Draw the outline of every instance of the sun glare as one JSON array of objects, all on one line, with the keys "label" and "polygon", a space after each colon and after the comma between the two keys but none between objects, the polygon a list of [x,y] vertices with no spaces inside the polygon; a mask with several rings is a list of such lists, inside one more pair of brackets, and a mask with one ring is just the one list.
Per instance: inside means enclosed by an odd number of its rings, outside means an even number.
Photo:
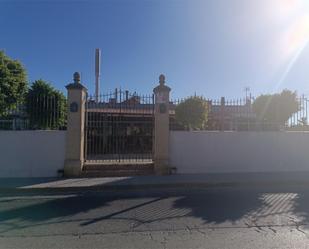
[{"label": "sun glare", "polygon": [[295,55],[299,50],[305,46],[309,38],[309,0],[278,0],[277,8],[277,12],[281,14],[281,20],[287,20],[283,24],[283,29],[281,43],[282,43],[281,48],[281,53],[285,59],[289,59]]},{"label": "sun glare", "polygon": [[300,47],[303,47],[308,40],[309,38],[309,15],[306,15],[299,17],[294,23],[290,24],[290,25],[284,33],[282,43],[283,41],[283,53],[288,57],[293,56],[294,53],[299,50]]},{"label": "sun glare", "polygon": [[274,11],[280,17],[280,21],[281,35],[279,41],[279,53],[278,57],[280,58],[281,63],[287,65],[285,72],[284,72],[280,81],[277,86],[278,87],[282,84],[289,72],[293,67],[296,62],[303,52],[307,45],[309,41],[309,0],[276,0],[275,3],[276,3]]},{"label": "sun glare", "polygon": [[309,37],[309,0],[276,0],[275,2],[276,4],[272,6],[274,9],[275,16],[278,18],[282,25],[282,35],[280,41],[280,53],[284,59],[290,59],[300,48],[304,46],[307,41]]},{"label": "sun glare", "polygon": [[309,0],[270,0],[267,5],[267,16],[270,16],[269,22],[277,27],[279,32],[279,36],[276,42],[274,40],[275,48],[278,52],[277,56],[283,64],[289,61],[298,53],[300,49],[304,47],[309,38]]},{"label": "sun glare", "polygon": [[285,19],[290,17],[294,14],[298,12],[303,6],[303,5],[306,0],[275,0],[274,2],[274,6],[275,10],[274,17],[276,17],[279,19]]}]

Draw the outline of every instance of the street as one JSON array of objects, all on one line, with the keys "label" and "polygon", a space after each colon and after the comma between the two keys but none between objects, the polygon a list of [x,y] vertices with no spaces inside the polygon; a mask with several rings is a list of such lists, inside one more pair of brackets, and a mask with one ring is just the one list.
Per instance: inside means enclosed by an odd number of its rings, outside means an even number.
[{"label": "street", "polygon": [[66,192],[0,193],[0,248],[150,248],[309,248],[309,186],[305,184],[292,185],[266,186],[190,188],[183,188],[148,190]]}]

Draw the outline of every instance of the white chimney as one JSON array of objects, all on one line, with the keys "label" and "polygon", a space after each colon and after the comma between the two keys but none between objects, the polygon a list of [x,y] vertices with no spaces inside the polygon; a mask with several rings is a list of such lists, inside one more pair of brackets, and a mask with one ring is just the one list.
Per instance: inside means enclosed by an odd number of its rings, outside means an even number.
[{"label": "white chimney", "polygon": [[96,48],[95,53],[95,94],[96,102],[99,102],[100,88],[100,76],[101,58],[101,50],[98,48]]}]

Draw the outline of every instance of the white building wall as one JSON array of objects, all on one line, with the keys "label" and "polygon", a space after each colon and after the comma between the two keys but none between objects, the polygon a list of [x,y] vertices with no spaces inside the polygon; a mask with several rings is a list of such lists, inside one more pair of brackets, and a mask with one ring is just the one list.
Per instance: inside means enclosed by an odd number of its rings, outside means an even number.
[{"label": "white building wall", "polygon": [[309,171],[309,132],[211,132],[199,131],[195,132],[181,131],[172,131],[170,134],[170,166],[177,168],[177,173],[221,173],[244,172],[276,172],[299,171]]},{"label": "white building wall", "polygon": [[57,176],[57,171],[62,168],[63,170],[65,154],[65,141],[66,131],[0,131],[0,177],[53,177]]}]

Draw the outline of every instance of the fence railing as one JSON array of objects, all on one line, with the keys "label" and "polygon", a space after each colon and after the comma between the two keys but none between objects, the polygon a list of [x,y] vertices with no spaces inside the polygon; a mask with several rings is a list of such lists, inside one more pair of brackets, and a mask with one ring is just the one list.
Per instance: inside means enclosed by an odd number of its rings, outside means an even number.
[{"label": "fence railing", "polygon": [[138,94],[135,92],[132,93],[126,90],[127,91],[120,90],[116,88],[115,91],[104,94],[94,95],[88,94],[87,97],[87,104],[88,109],[91,108],[100,108],[101,106],[105,108],[107,106],[115,108],[122,106],[127,109],[131,108],[135,108],[139,106],[143,107],[143,108],[148,105],[152,105],[154,101],[154,96],[155,95],[151,94],[146,95]]},{"label": "fence railing", "polygon": [[[296,112],[291,115],[286,122],[271,122],[259,119],[254,111],[253,105],[255,98],[243,98],[228,100],[224,98],[218,99],[209,99],[201,97],[208,103],[208,117],[207,124],[201,130],[251,131],[285,130],[290,131],[309,131],[308,110],[308,98],[302,96],[297,98],[298,107]],[[27,98],[24,102],[0,117],[0,130],[16,130],[39,129],[66,129],[67,115],[67,103],[66,99],[57,95],[48,96],[44,95],[35,95]],[[114,92],[97,96],[88,95],[86,104],[88,112],[101,110],[110,113],[114,112],[127,115],[132,115],[148,116],[152,114],[154,106],[154,95],[139,95],[116,89]],[[170,130],[184,130],[189,128],[184,126],[175,119],[175,111],[178,105],[187,99],[178,99],[170,101]]]},{"label": "fence railing", "polygon": [[[253,108],[253,104],[255,99],[251,97],[239,99],[227,100],[223,97],[218,100],[209,99],[200,97],[208,103],[208,117],[206,125],[198,130],[206,130],[213,131],[217,130],[230,131],[275,131],[279,130],[296,131],[309,131],[308,116],[308,99],[303,96],[297,98],[298,110],[290,116],[286,122],[279,122],[263,120],[259,119]],[[180,99],[176,100],[172,100],[170,106],[171,111],[170,122],[170,130],[186,130],[191,129],[181,124],[175,117],[176,108],[179,104],[184,102],[187,99]]]},{"label": "fence railing", "polygon": [[67,105],[66,100],[63,96],[51,95],[48,96],[44,95],[37,95],[35,96],[27,97],[25,101],[6,113],[5,115],[0,116],[0,130],[34,130],[38,129],[49,130],[61,130],[66,129],[67,117]]}]

